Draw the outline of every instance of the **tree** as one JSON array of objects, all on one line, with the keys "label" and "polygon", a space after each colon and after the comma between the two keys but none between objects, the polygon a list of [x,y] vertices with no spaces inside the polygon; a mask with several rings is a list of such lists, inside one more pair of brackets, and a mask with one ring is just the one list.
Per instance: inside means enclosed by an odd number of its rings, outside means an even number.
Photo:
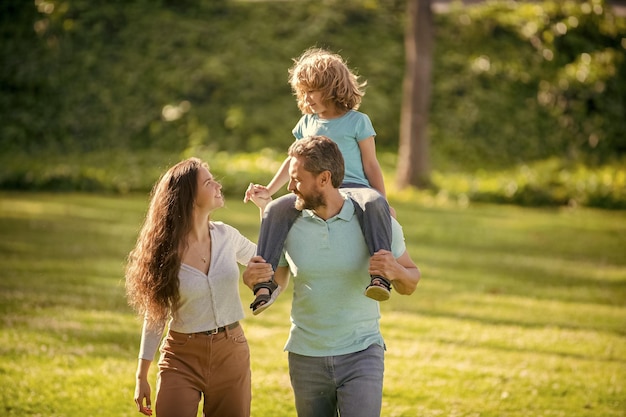
[{"label": "tree", "polygon": [[427,132],[430,105],[433,40],[433,16],[431,6],[431,0],[407,0],[407,23],[405,31],[405,54],[406,58],[400,126],[400,138],[399,155],[396,181],[400,189],[412,185],[422,189],[430,185],[429,139]]}]

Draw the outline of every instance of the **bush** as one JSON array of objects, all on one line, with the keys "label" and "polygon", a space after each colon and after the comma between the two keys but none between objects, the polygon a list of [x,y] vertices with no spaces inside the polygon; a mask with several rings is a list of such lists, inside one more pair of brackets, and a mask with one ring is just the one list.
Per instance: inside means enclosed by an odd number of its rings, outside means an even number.
[{"label": "bush", "polygon": [[473,174],[453,174],[435,173],[433,179],[436,189],[435,193],[442,193],[450,199],[463,202],[481,202],[515,204],[525,206],[584,206],[611,209],[626,209],[626,164],[618,162],[595,168],[589,168],[581,164],[572,164],[564,159],[553,158],[548,160],[501,171],[479,171]]},{"label": "bush", "polygon": [[[0,155],[0,189],[48,191],[73,191],[123,193],[139,192],[147,193],[168,167],[189,156],[197,156],[208,162],[215,177],[222,183],[224,193],[233,198],[242,198],[245,190],[250,182],[268,184],[284,159],[285,153],[267,149],[257,153],[233,153],[212,150],[206,147],[189,148],[179,154],[157,151],[129,153],[114,150],[89,153],[76,153],[58,157],[49,157],[44,164],[26,155]],[[478,170],[474,172],[456,173],[437,171],[433,174],[434,189],[430,191],[407,190],[402,192],[394,191],[391,185],[389,192],[396,198],[418,201],[431,198],[441,202],[453,202],[464,205],[474,202],[482,202],[531,206],[584,206],[611,209],[626,209],[626,164],[618,161],[592,169],[582,164],[573,164],[565,159],[552,158],[547,160],[499,171]],[[393,178],[396,155],[391,153],[381,153],[380,158],[388,183]],[[285,187],[279,194],[287,192]]]}]

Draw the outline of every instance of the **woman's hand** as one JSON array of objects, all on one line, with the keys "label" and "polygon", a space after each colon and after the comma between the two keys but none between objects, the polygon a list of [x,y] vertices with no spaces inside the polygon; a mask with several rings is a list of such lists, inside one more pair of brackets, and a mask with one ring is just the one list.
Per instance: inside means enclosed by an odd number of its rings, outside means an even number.
[{"label": "woman's hand", "polygon": [[150,416],[152,415],[151,402],[151,388],[148,382],[148,373],[152,361],[140,358],[138,361],[138,366],[136,376],[136,382],[134,398],[138,411],[145,415]]},{"label": "woman's hand", "polygon": [[[150,417],[152,414],[150,394],[151,396],[151,389],[149,384],[146,378],[141,378],[141,377],[137,379],[134,398],[139,412]],[[145,399],[145,405],[143,404]]]}]

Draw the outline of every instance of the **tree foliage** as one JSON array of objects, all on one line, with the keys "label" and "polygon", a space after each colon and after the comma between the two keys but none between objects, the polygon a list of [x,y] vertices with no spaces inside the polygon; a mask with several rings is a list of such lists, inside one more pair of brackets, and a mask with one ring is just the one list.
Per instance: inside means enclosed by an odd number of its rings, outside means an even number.
[{"label": "tree foliage", "polygon": [[494,161],[501,166],[544,158],[553,155],[598,162],[623,154],[626,150],[626,30],[625,19],[615,17],[602,1],[593,0],[586,2],[489,2],[479,7],[459,8],[447,15],[438,17],[439,32],[435,68],[435,93],[431,123],[439,155],[445,155],[447,164],[479,167]]},{"label": "tree foliage", "polygon": [[[403,34],[405,2],[400,0],[345,0],[274,2],[211,0],[120,0],[96,3],[86,0],[6,0],[0,3],[0,152],[27,152],[44,157],[51,152],[92,151],[112,148],[131,151],[149,148],[177,151],[203,146],[229,151],[252,151],[267,147],[284,150],[292,140],[290,130],[300,116],[287,83],[287,71],[292,59],[314,44],[341,53],[369,85],[361,109],[373,118],[379,148],[397,150],[404,62]],[[508,164],[564,154],[599,162],[625,153],[626,22],[614,16],[599,0],[534,3],[518,2],[490,2],[437,15],[430,132],[433,167],[457,168]]]}]

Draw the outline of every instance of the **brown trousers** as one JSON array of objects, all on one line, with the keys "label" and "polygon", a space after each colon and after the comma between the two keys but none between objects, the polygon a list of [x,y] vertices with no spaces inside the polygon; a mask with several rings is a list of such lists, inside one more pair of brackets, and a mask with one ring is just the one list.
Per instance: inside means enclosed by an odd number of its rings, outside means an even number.
[{"label": "brown trousers", "polygon": [[202,393],[204,399],[203,416],[226,417],[250,417],[251,390],[250,351],[242,327],[239,326],[231,330],[227,330],[214,335],[186,334],[169,331],[162,348],[157,383],[156,406],[155,404],[156,417],[196,417]]}]

